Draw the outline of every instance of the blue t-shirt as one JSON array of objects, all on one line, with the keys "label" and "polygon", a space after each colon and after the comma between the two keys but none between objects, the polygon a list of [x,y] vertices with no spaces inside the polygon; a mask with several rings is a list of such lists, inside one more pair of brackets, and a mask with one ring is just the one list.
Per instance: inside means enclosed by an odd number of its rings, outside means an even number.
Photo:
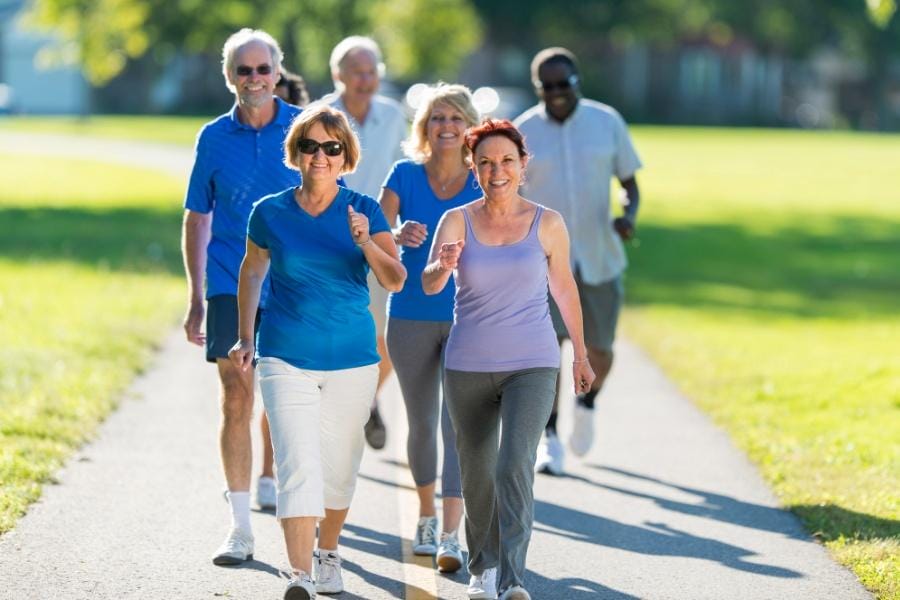
[{"label": "blue t-shirt", "polygon": [[184,208],[201,213],[212,213],[212,235],[207,249],[206,298],[222,294],[236,295],[239,269],[244,255],[248,217],[254,203],[265,196],[300,184],[299,172],[284,166],[284,140],[291,123],[301,110],[276,98],[276,116],[270,123],[258,130],[240,122],[237,117],[237,107],[204,126],[198,134],[195,149],[195,159],[184,202]]},{"label": "blue t-shirt", "polygon": [[391,231],[375,199],[340,186],[337,196],[323,213],[314,218],[295,202],[294,187],[264,198],[256,204],[250,216],[247,235],[257,245],[269,251],[271,260],[269,274],[270,292],[266,309],[262,314],[257,340],[257,357],[276,357],[302,369],[333,370],[352,368],[378,363],[380,359],[376,349],[375,324],[368,309],[369,295],[367,284],[368,264],[361,249],[354,244],[348,225],[347,205],[369,218],[371,234]]},{"label": "blue t-shirt", "polygon": [[409,274],[401,292],[390,293],[388,304],[388,316],[396,318],[425,321],[452,321],[455,289],[454,280],[450,279],[444,289],[438,294],[430,296],[425,294],[422,287],[421,275],[427,265],[435,230],[440,219],[445,212],[480,198],[483,194],[472,173],[468,175],[462,190],[454,197],[442,200],[435,195],[428,181],[426,170],[423,164],[407,159],[395,163],[383,186],[397,194],[399,198],[399,217],[401,221],[413,220],[427,226],[427,238],[419,248],[400,246],[400,257]]}]

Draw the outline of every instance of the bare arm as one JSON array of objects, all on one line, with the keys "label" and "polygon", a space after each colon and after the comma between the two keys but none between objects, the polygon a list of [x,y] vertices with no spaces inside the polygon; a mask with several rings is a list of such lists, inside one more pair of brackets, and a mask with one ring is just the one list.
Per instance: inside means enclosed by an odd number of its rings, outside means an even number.
[{"label": "bare arm", "polygon": [[258,246],[248,238],[246,252],[240,268],[238,287],[238,331],[239,339],[229,352],[229,356],[233,363],[244,372],[249,368],[253,359],[255,348],[254,332],[256,315],[258,310],[262,285],[268,272],[270,263],[270,256],[269,251]]},{"label": "bare arm", "polygon": [[[393,228],[392,233],[393,239],[397,244],[412,247],[420,247],[427,237],[427,227],[423,224],[415,221],[407,220],[397,227]],[[394,191],[387,188],[383,188],[379,201],[388,223],[393,227],[396,222],[399,215],[400,200],[398,196]]]},{"label": "bare arm", "polygon": [[613,225],[617,232],[625,242],[633,238],[636,225],[636,217],[640,201],[640,193],[636,178],[633,176],[624,180],[619,180],[624,194],[624,215],[614,219]]},{"label": "bare arm", "polygon": [[348,204],[348,225],[354,241],[361,250],[380,285],[388,291],[397,292],[401,290],[407,276],[406,270],[400,261],[397,249],[392,236],[389,232],[381,232],[370,235],[368,218],[364,214],[355,212],[352,206]]},{"label": "bare arm", "polygon": [[438,224],[432,244],[429,262],[422,273],[422,282],[424,294],[431,295],[440,293],[446,285],[451,275],[458,265],[458,261],[465,243],[465,223],[462,211],[466,207],[462,207],[445,213]]},{"label": "bare arm", "polygon": [[182,252],[189,293],[188,307],[183,322],[185,333],[188,341],[198,345],[204,345],[206,340],[205,334],[201,330],[205,314],[203,286],[207,257],[207,249],[211,236],[212,213],[202,213],[189,210],[185,210],[183,221],[182,236]]},{"label": "bare arm", "polygon": [[559,309],[574,348],[573,376],[576,394],[587,392],[595,377],[588,360],[583,331],[583,320],[581,306],[577,288],[571,269],[570,263],[568,234],[563,220],[559,214],[554,211],[546,210],[540,224],[539,237],[548,257],[548,280],[550,292]]}]

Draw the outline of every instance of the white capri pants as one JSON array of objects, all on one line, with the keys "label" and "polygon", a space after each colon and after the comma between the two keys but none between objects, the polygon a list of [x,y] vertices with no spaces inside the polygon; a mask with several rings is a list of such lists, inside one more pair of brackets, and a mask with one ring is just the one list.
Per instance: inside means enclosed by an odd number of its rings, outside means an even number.
[{"label": "white capri pants", "polygon": [[378,374],[377,364],[347,369],[328,371],[301,369],[277,358],[263,356],[258,362],[259,382],[272,436],[277,477],[277,518],[324,517],[326,508],[338,510],[350,507],[364,447],[364,428],[376,390]]}]

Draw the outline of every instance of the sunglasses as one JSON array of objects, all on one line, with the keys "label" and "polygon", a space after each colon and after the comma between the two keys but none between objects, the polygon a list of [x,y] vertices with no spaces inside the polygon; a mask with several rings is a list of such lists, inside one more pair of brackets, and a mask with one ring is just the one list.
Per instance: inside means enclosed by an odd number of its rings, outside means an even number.
[{"label": "sunglasses", "polygon": [[338,156],[343,152],[343,144],[338,141],[326,141],[321,143],[311,139],[305,138],[298,141],[298,147],[301,153],[312,155],[316,154],[320,147],[323,151],[325,155],[333,157]]},{"label": "sunglasses", "polygon": [[251,75],[255,71],[260,75],[268,75],[272,73],[272,66],[267,64],[258,65],[254,70],[254,67],[246,65],[240,65],[236,67],[235,71],[238,76],[246,77]]},{"label": "sunglasses", "polygon": [[576,85],[579,81],[578,75],[572,74],[567,79],[557,82],[544,82],[539,80],[534,82],[535,86],[545,92],[551,92],[557,90],[563,91],[568,90]]}]

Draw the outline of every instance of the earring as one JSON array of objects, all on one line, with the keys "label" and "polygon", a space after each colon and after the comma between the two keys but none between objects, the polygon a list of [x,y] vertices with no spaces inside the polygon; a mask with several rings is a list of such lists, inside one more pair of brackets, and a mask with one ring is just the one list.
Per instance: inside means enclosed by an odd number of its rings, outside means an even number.
[{"label": "earring", "polygon": [[474,191],[477,191],[480,187],[476,178],[473,177],[471,186]]}]

